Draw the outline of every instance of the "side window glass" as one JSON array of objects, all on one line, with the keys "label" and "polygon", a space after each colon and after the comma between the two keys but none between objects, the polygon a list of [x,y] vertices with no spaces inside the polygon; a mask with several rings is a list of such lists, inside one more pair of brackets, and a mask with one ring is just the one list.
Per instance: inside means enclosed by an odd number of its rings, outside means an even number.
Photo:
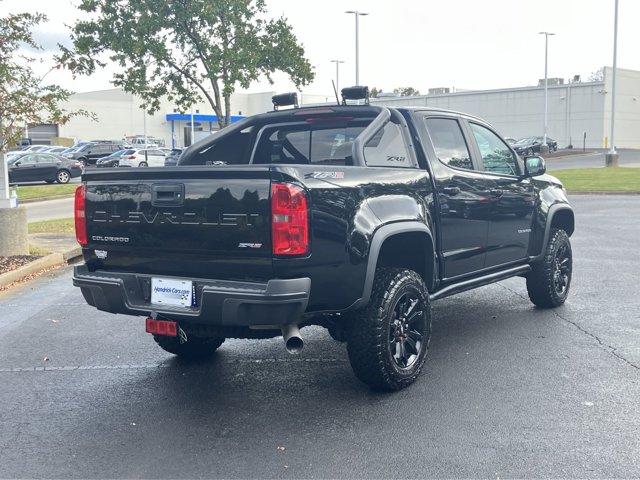
[{"label": "side window glass", "polygon": [[411,168],[415,167],[412,161],[406,146],[401,130],[400,126],[389,121],[385,126],[376,133],[364,146],[364,155],[367,166],[399,167],[404,168]]},{"label": "side window glass", "polygon": [[27,155],[21,158],[20,159],[20,163],[23,165],[32,165],[36,163],[35,156],[34,154],[30,154],[32,155]]},{"label": "side window glass", "polygon": [[306,164],[310,163],[309,158],[310,133],[308,130],[304,131],[296,130],[284,130],[276,129],[268,138],[267,146],[268,150],[266,157],[268,163],[295,163]]},{"label": "side window glass", "polygon": [[426,118],[425,121],[429,135],[432,141],[436,155],[441,162],[452,167],[473,170],[473,164],[469,150],[461,130],[460,125],[457,120],[449,118]]},{"label": "side window glass", "polygon": [[493,173],[512,175],[518,175],[519,170],[516,158],[512,151],[508,147],[497,135],[490,130],[480,125],[470,122],[470,126],[480,151],[485,171]]}]

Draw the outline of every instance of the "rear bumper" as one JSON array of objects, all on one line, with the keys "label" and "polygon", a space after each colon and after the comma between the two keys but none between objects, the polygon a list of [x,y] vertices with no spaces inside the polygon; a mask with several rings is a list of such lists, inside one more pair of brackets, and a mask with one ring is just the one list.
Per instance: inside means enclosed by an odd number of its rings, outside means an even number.
[{"label": "rear bumper", "polygon": [[273,279],[263,283],[197,279],[193,279],[195,292],[196,304],[192,309],[150,304],[151,275],[98,271],[90,272],[85,265],[74,267],[73,285],[80,287],[86,302],[102,311],[132,315],[149,315],[156,312],[162,317],[178,321],[196,324],[222,326],[270,326],[297,323],[307,307],[311,283],[310,278],[284,279]]}]

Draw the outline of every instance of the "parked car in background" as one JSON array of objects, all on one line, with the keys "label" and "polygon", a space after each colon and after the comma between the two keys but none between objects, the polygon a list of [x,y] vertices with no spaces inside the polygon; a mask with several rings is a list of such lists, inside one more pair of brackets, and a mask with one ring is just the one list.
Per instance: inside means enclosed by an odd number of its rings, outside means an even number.
[{"label": "parked car in background", "polygon": [[7,152],[4,156],[6,161],[8,161],[12,158],[14,158],[17,156],[23,155],[25,152],[25,148],[19,148],[21,149],[14,150]]},{"label": "parked car in background", "polygon": [[10,183],[33,182],[44,181],[48,183],[56,182],[61,184],[65,184],[69,182],[71,178],[79,177],[82,173],[83,169],[83,164],[77,160],[69,159],[59,155],[47,153],[35,152],[24,152],[22,155],[16,156],[9,160],[8,165],[8,175]]},{"label": "parked car in background", "polygon": [[95,166],[99,168],[112,168],[120,166],[120,160],[124,157],[132,156],[136,153],[136,149],[123,149],[117,151],[110,155],[101,159],[98,159]]},{"label": "parked car in background", "polygon": [[114,143],[97,143],[91,142],[83,145],[70,152],[65,154],[65,157],[82,162],[85,165],[96,165],[97,160],[108,156],[115,152],[124,148],[122,145]]},{"label": "parked car in background", "polygon": [[23,151],[28,152],[39,152],[49,147],[49,145],[31,145],[23,150]]},{"label": "parked car in background", "polygon": [[44,149],[40,151],[43,152],[56,154],[60,154],[67,150],[67,147],[61,146],[51,146]]},{"label": "parked car in background", "polygon": [[[549,150],[552,151],[557,151],[558,147],[558,145],[557,141],[549,137],[547,137],[547,145],[549,146]],[[542,137],[537,137],[541,139],[539,140],[542,141]]]},{"label": "parked car in background", "polygon": [[[518,154],[525,156],[530,156],[541,152],[541,148],[543,144],[543,136],[533,136],[531,137],[525,137],[520,139],[512,145],[512,146]],[[556,151],[558,147],[557,146],[557,141],[547,136],[547,144],[549,148],[549,151]]]},{"label": "parked car in background", "polygon": [[175,149],[171,149],[170,153],[166,156],[165,161],[165,166],[176,166],[179,158],[182,153],[185,150],[181,148],[173,148]]},{"label": "parked car in background", "polygon": [[507,137],[503,140],[507,141],[505,142],[511,146],[513,146],[517,141],[516,139],[509,137]]},{"label": "parked car in background", "polygon": [[133,149],[133,153],[122,157],[119,162],[119,167],[161,167],[165,166],[165,160],[166,156],[162,150],[150,148],[151,149]]}]

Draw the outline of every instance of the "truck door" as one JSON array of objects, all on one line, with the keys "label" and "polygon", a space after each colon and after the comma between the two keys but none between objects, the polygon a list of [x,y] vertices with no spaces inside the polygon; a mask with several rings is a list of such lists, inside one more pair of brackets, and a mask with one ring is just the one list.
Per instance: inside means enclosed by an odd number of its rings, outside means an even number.
[{"label": "truck door", "polygon": [[485,190],[483,174],[479,172],[471,154],[471,150],[463,132],[463,126],[456,116],[436,115],[423,112],[421,119],[426,127],[427,141],[423,142],[435,181],[439,212],[439,238],[445,279],[468,274],[484,268],[490,205]]},{"label": "truck door", "polygon": [[512,150],[496,133],[486,126],[469,119],[468,123],[473,139],[473,146],[481,169],[487,197],[490,198],[489,225],[485,266],[489,268],[525,259],[527,254],[535,204],[535,194],[532,182],[529,178],[524,179],[520,176],[522,167],[519,163],[516,155]]}]

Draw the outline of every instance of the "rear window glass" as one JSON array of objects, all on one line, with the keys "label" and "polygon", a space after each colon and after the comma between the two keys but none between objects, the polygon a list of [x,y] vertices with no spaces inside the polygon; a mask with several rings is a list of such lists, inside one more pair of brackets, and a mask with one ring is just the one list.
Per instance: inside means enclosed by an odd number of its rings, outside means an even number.
[{"label": "rear window glass", "polygon": [[253,159],[253,163],[260,164],[273,164],[277,163],[292,164],[345,165],[353,165],[352,150],[353,141],[364,129],[366,125],[327,125],[325,126],[305,124],[301,125],[279,125],[267,128],[263,131]]}]

